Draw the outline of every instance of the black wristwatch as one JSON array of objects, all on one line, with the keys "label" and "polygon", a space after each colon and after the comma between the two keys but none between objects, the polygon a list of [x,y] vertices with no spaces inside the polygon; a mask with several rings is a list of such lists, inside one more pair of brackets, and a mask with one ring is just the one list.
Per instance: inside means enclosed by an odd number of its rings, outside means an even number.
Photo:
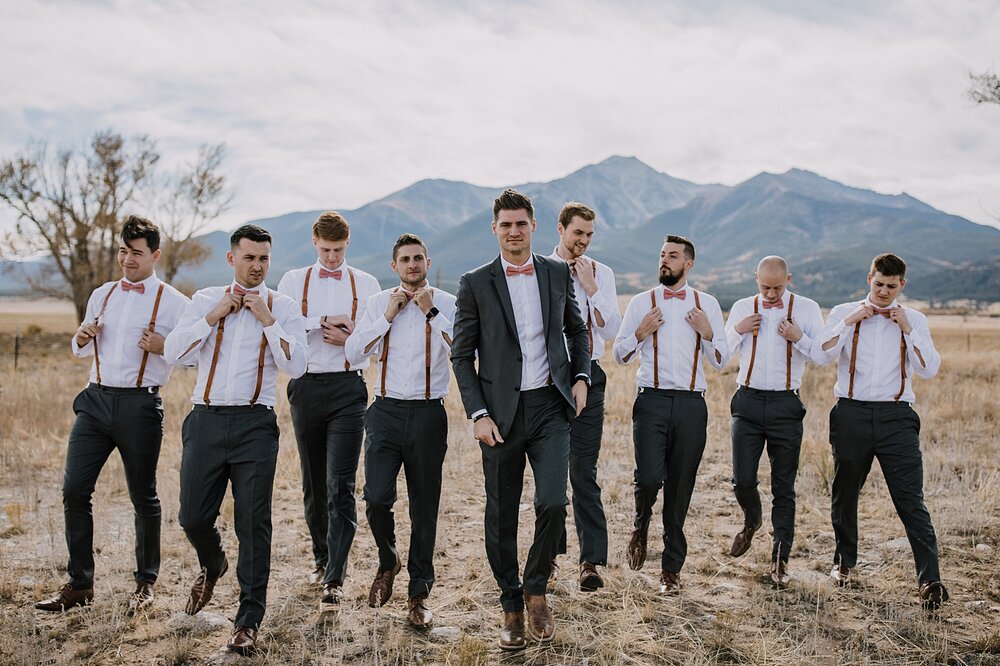
[{"label": "black wristwatch", "polygon": [[440,313],[437,307],[432,306],[426,315],[426,320],[429,322]]}]

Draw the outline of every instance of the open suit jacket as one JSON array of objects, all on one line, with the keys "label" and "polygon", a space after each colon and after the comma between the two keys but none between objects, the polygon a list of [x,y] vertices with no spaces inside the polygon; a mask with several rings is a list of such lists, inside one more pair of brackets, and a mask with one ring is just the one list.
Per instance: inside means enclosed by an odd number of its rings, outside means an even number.
[{"label": "open suit jacket", "polygon": [[[458,291],[451,357],[456,378],[468,417],[485,408],[504,438],[510,431],[518,404],[522,369],[522,357],[511,300],[500,256],[496,260],[462,275]],[[568,264],[534,254],[533,259],[539,290],[546,349],[553,383],[567,402],[570,418],[575,412],[575,403],[570,390],[578,374],[589,376],[590,366],[587,331],[575,298]],[[478,351],[478,369],[475,362]]]}]

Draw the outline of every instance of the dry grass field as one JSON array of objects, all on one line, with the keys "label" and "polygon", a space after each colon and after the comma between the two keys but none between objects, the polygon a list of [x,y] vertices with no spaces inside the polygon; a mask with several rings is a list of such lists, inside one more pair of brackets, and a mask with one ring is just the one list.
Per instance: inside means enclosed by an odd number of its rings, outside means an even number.
[{"label": "dry grass field", "polygon": [[[196,574],[196,558],[177,523],[180,428],[195,377],[193,371],[178,369],[165,390],[166,434],[159,466],[159,489],[163,507],[163,560],[155,604],[149,612],[126,618],[124,604],[132,588],[133,517],[118,458],[112,456],[95,493],[96,604],[53,616],[33,611],[32,602],[56,590],[65,581],[65,550],[60,485],[73,396],[85,383],[88,364],[71,359],[66,336],[50,338],[45,334],[72,327],[65,319],[45,319],[40,343],[14,372],[6,343],[0,369],[0,632],[0,664],[195,664],[199,663],[356,664],[658,664],[662,663],[831,664],[1000,664],[1000,406],[995,393],[1000,374],[1000,319],[932,318],[934,334],[945,361],[937,379],[917,382],[918,410],[922,418],[926,499],[938,534],[943,572],[953,598],[934,618],[919,610],[911,554],[876,465],[862,495],[860,559],[855,586],[837,590],[827,577],[834,547],[828,507],[832,460],[827,439],[828,412],[832,404],[833,366],[808,370],[802,396],[809,409],[798,484],[797,538],[791,561],[792,585],[780,592],[765,584],[769,552],[767,526],[746,556],[733,560],[725,553],[741,518],[729,485],[728,402],[734,388],[734,366],[709,374],[710,433],[687,525],[689,553],[681,596],[661,599],[655,592],[660,526],[654,518],[649,561],[642,572],[628,570],[624,555],[632,513],[631,409],[635,368],[605,364],[609,377],[606,430],[599,471],[612,535],[606,588],[598,593],[580,593],[575,584],[575,535],[570,524],[570,551],[550,597],[558,625],[554,643],[508,656],[496,649],[500,611],[483,546],[481,457],[454,391],[447,401],[451,428],[437,550],[438,579],[430,603],[436,618],[433,632],[415,633],[405,622],[405,570],[392,600],[381,610],[368,609],[365,599],[377,559],[359,496],[360,523],[345,586],[346,602],[338,613],[319,616],[318,591],[304,580],[312,562],[302,510],[298,463],[286,402],[278,404],[282,435],[274,497],[272,574],[261,654],[247,659],[222,653],[236,608],[237,588],[233,574],[222,578],[205,620],[191,621],[181,613],[189,585]],[[522,564],[533,522],[530,483],[524,495],[521,526]],[[39,313],[16,313],[0,312],[0,335],[9,336],[15,316],[22,331]],[[219,521],[232,559],[237,549],[228,498]],[[404,552],[408,537],[405,494],[400,479],[399,540]],[[767,509],[767,462],[763,461],[761,483]]]}]

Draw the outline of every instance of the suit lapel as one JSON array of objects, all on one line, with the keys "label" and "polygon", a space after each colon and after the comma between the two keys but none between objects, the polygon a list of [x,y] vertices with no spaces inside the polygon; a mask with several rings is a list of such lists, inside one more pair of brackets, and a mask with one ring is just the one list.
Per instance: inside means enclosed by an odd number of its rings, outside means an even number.
[{"label": "suit lapel", "polygon": [[550,285],[551,277],[549,267],[546,263],[539,261],[537,254],[533,259],[538,286],[540,294],[540,303],[543,322],[543,331],[547,340],[549,329],[550,314],[549,310],[550,304]]},{"label": "suit lapel", "polygon": [[492,283],[498,297],[505,320],[512,334],[517,338],[517,334],[512,304],[509,291],[500,257],[498,256],[491,266],[492,279]]}]

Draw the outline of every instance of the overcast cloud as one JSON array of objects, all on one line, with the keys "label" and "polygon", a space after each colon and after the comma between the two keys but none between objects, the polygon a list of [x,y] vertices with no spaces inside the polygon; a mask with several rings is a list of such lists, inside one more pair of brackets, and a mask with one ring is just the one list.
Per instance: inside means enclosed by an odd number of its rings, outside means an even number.
[{"label": "overcast cloud", "polygon": [[766,2],[752,8],[737,2],[421,2],[142,2],[1,2],[0,57],[4,72],[0,95],[0,156],[8,157],[32,139],[81,146],[98,128],[153,135],[169,163],[191,160],[199,143],[226,143],[226,167],[238,196],[223,226],[295,210],[355,207],[423,178],[438,177],[489,185],[551,179],[614,154],[634,155],[662,172],[696,182],[737,183],[759,172],[801,167],[855,186],[891,193],[906,191],[936,207],[984,223],[997,224],[1000,206],[1000,106],[976,106],[966,97],[969,71],[993,70],[1000,62],[1000,2]]}]

